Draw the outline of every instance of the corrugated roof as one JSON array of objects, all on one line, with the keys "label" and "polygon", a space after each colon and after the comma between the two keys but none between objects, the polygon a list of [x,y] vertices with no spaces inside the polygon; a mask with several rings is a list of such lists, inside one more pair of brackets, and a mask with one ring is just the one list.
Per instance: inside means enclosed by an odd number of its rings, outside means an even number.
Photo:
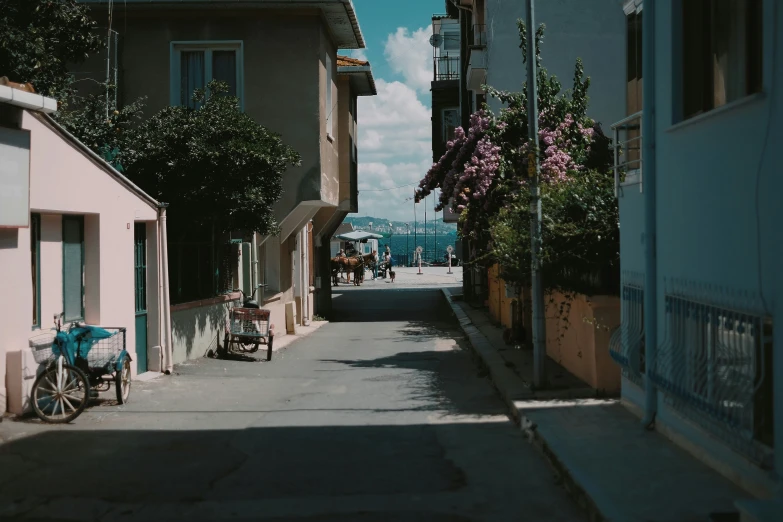
[{"label": "corrugated roof", "polygon": [[350,77],[351,84],[354,91],[357,96],[372,96],[377,95],[377,89],[369,61],[362,60],[342,55],[337,55],[337,69],[338,75],[344,75]]},{"label": "corrugated roof", "polygon": [[350,66],[370,66],[369,61],[364,61],[354,58],[346,56],[341,55],[337,55],[337,67]]}]

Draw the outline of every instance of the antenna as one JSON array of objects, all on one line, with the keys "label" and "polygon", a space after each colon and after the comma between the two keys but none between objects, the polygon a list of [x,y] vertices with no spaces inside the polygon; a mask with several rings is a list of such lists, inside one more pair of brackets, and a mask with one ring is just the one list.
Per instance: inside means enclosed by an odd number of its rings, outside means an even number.
[{"label": "antenna", "polygon": [[434,34],[429,38],[429,42],[431,46],[435,47],[439,47],[442,45],[443,41],[443,36],[440,34]]}]

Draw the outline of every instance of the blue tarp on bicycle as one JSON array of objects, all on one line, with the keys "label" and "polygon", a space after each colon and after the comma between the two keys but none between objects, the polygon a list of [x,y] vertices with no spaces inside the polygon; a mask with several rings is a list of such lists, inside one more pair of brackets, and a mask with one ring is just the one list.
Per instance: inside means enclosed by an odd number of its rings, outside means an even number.
[{"label": "blue tarp on bicycle", "polygon": [[85,325],[71,328],[68,332],[61,331],[57,333],[52,349],[55,356],[63,355],[67,361],[72,362],[76,360],[77,351],[85,360],[89,351],[96,342],[102,339],[110,338],[115,334],[100,327]]}]

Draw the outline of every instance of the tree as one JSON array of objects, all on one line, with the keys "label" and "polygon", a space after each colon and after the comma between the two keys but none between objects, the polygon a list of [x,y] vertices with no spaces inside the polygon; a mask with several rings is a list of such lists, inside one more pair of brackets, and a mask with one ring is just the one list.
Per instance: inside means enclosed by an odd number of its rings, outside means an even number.
[{"label": "tree", "polygon": [[112,85],[105,85],[106,93],[92,94],[85,97],[71,96],[67,107],[62,107],[55,115],[57,121],[82,142],[102,157],[121,173],[125,171],[120,159],[123,151],[132,148],[134,124],[138,125],[143,119],[144,97],[124,106],[116,106],[114,94],[116,87]]},{"label": "tree", "polygon": [[272,207],[282,195],[282,175],[287,168],[300,163],[299,154],[284,143],[280,137],[257,123],[239,108],[238,98],[227,95],[228,85],[212,80],[205,90],[196,90],[194,97],[198,108],[180,107],[165,108],[131,131],[126,143],[127,149],[120,151],[119,159],[130,178],[146,191],[160,200],[175,203],[178,222],[198,226],[215,226],[216,231],[245,230],[264,234],[275,233],[277,226]]},{"label": "tree", "polygon": [[0,73],[19,83],[31,82],[38,93],[55,98],[62,103],[72,92],[72,78],[67,65],[82,62],[91,54],[101,49],[103,44],[99,36],[93,32],[97,24],[89,17],[89,7],[72,0],[0,0]]},{"label": "tree", "polygon": [[[576,60],[572,90],[561,92],[561,83],[542,66],[540,49],[545,29],[541,24],[535,35],[537,77],[538,81],[539,132],[537,142],[541,166],[542,227],[543,245],[542,255],[544,278],[547,288],[588,293],[616,291],[614,283],[619,277],[619,232],[617,203],[614,197],[610,141],[587,114],[589,78],[585,77],[581,60]],[[527,83],[520,92],[510,93],[486,87],[487,93],[506,105],[497,116],[482,108],[472,116],[469,130],[458,129],[443,156],[426,174],[417,191],[417,198],[425,197],[436,188],[441,188],[440,206],[453,205],[452,210],[460,215],[460,235],[488,247],[469,262],[488,265],[497,262],[506,281],[522,286],[530,285],[530,201],[527,174],[529,139],[527,105]],[[524,22],[517,21],[523,53],[527,45]]]}]

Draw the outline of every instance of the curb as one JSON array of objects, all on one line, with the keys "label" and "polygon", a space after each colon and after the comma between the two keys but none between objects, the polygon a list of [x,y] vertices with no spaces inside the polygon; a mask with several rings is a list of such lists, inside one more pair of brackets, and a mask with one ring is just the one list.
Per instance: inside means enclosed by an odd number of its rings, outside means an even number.
[{"label": "curb", "polygon": [[579,507],[587,513],[589,522],[601,522],[609,520],[587,492],[583,482],[587,482],[585,476],[580,482],[557,456],[546,439],[537,429],[537,425],[528,415],[522,401],[536,400],[541,401],[564,398],[575,399],[579,397],[556,392],[537,392],[531,389],[511,370],[506,366],[505,361],[467,315],[452,299],[451,290],[443,288],[442,292],[453,313],[456,317],[463,332],[470,342],[470,346],[478,357],[480,365],[486,369],[493,385],[506,404],[511,418],[520,428],[528,440],[547,460],[557,476],[557,480]]}]

